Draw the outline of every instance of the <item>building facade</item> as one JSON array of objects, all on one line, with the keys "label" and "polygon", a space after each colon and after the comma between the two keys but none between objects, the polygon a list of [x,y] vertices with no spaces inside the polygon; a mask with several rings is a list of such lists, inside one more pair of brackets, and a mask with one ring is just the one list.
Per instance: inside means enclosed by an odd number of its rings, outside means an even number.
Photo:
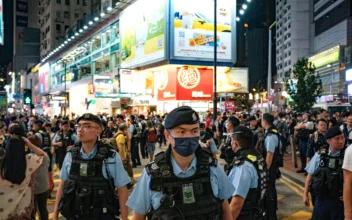
[{"label": "building facade", "polygon": [[291,75],[293,66],[298,59],[309,56],[309,51],[310,47],[309,43],[310,37],[310,13],[311,9],[309,1],[305,0],[276,0],[276,57],[277,77],[277,81],[281,83],[285,79],[287,74]]}]

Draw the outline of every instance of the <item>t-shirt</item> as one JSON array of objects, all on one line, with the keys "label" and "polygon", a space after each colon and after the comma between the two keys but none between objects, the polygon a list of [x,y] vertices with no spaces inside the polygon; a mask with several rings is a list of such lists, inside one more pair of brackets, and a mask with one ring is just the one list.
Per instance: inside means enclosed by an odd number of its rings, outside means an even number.
[{"label": "t-shirt", "polygon": [[350,144],[349,148],[348,146],[345,152],[343,165],[343,169],[347,170],[351,172],[352,172],[352,148]]},{"label": "t-shirt", "polygon": [[124,153],[124,157],[128,156],[127,155],[127,152],[126,139],[123,133],[119,132],[118,131],[116,138],[116,142],[118,147],[120,143],[121,144],[123,145]]}]

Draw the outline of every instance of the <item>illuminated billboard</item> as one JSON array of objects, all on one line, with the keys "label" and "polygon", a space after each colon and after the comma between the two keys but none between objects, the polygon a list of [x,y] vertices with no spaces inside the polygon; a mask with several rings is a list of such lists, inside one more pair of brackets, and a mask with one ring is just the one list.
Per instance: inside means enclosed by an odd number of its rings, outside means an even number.
[{"label": "illuminated billboard", "polygon": [[0,0],[0,45],[4,45],[4,31],[3,16],[3,2],[4,1]]},{"label": "illuminated billboard", "polygon": [[120,30],[121,36],[120,40],[121,60],[121,68],[132,68],[160,61],[165,59],[165,41],[166,19],[166,7],[165,0],[153,0],[152,4],[149,0],[139,0],[120,13]]},{"label": "illuminated billboard", "polygon": [[200,1],[194,0],[171,0],[171,7],[170,19],[171,29],[171,59],[213,61],[214,57],[214,45],[217,44],[217,57],[220,62],[235,62],[236,44],[236,0],[217,0],[217,21],[216,26],[218,30],[216,40],[214,36],[214,0],[204,0]]}]

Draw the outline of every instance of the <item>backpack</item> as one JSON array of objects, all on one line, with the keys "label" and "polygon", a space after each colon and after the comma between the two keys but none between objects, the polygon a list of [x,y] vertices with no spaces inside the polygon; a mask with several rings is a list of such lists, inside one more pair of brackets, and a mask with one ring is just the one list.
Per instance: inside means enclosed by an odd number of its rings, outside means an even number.
[{"label": "backpack", "polygon": [[99,140],[105,144],[109,144],[112,148],[118,152],[119,151],[118,146],[116,140],[117,136],[122,135],[124,134],[120,133],[119,134],[115,134],[112,138],[106,138]]},{"label": "backpack", "polygon": [[157,133],[155,129],[151,130],[146,131],[148,132],[147,135],[147,142],[150,143],[156,143],[157,141]]},{"label": "backpack", "polygon": [[282,134],[283,134],[283,131],[284,133],[286,129],[284,128],[286,127],[285,124],[286,124],[285,121],[281,120],[278,120],[277,125],[278,126],[276,126],[279,133]]}]

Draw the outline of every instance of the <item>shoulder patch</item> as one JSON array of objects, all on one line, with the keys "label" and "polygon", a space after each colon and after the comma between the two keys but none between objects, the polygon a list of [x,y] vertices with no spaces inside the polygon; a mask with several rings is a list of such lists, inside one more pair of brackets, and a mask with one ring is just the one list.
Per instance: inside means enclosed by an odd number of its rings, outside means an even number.
[{"label": "shoulder patch", "polygon": [[325,148],[321,148],[320,150],[320,154],[327,154],[327,149]]},{"label": "shoulder patch", "polygon": [[253,162],[256,162],[257,161],[257,157],[253,155],[247,155],[247,158]]},{"label": "shoulder patch", "polygon": [[274,133],[278,133],[279,132],[275,129],[270,130]]}]

